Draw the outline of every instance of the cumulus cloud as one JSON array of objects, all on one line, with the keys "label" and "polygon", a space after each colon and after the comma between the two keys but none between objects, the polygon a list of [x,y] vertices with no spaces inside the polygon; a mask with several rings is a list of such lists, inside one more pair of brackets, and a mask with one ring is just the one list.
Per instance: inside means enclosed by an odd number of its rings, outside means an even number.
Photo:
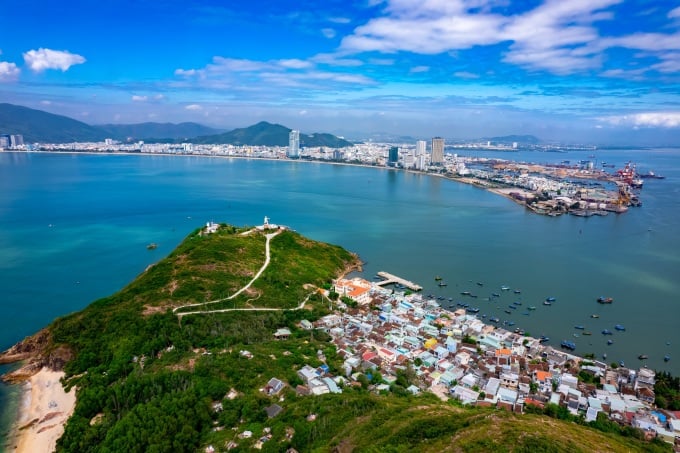
[{"label": "cumulus cloud", "polygon": [[7,62],[0,62],[0,82],[6,82],[15,81],[18,77],[21,70],[17,67],[15,63]]},{"label": "cumulus cloud", "polygon": [[48,69],[60,69],[63,73],[73,65],[85,63],[86,59],[80,55],[71,53],[67,51],[60,51],[43,48],[35,50],[31,50],[23,54],[24,60],[27,66],[34,72],[41,72]]},{"label": "cumulus cloud", "polygon": [[680,18],[680,6],[673,9],[668,13],[668,17],[671,18]]},{"label": "cumulus cloud", "polygon": [[659,128],[680,128],[680,111],[675,112],[653,112],[639,113],[627,115],[610,116],[598,118],[600,121],[617,126],[630,126],[636,128],[656,127]]},{"label": "cumulus cloud", "polygon": [[411,68],[409,72],[412,73],[422,73],[427,72],[431,69],[429,68],[431,67],[422,65],[420,66],[416,66]]},{"label": "cumulus cloud", "polygon": [[187,110],[194,111],[198,111],[202,110],[202,107],[200,105],[196,104],[192,104],[185,106],[186,111]]},{"label": "cumulus cloud", "polygon": [[148,100],[148,96],[134,95],[130,99],[134,102],[145,102]]}]

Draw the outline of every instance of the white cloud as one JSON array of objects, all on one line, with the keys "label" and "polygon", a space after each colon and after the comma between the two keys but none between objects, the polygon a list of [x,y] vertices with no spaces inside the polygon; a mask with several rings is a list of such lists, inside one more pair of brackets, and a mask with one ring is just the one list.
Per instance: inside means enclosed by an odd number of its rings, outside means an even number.
[{"label": "white cloud", "polygon": [[480,76],[477,74],[465,71],[458,71],[453,74],[454,76],[455,77],[463,79],[478,79]]},{"label": "white cloud", "polygon": [[133,95],[130,99],[134,102],[145,102],[148,100],[148,96]]},{"label": "white cloud", "polygon": [[158,94],[153,97],[154,100],[159,101],[165,99],[165,96],[162,94]]},{"label": "white cloud", "polygon": [[307,114],[308,113],[307,110],[301,110],[299,113],[300,116],[303,116]]},{"label": "white cloud", "polygon": [[47,100],[41,100],[40,103],[42,105],[51,105],[52,103],[51,101]]},{"label": "white cloud", "polygon": [[202,110],[202,107],[200,105],[196,104],[192,104],[185,106],[186,111],[187,110],[194,111],[198,111]]},{"label": "white cloud", "polygon": [[627,115],[611,116],[598,118],[598,120],[615,126],[630,126],[634,128],[652,127],[665,128],[680,128],[680,112],[648,112]]},{"label": "white cloud", "polygon": [[18,78],[20,71],[17,67],[15,63],[5,62],[0,62],[0,82],[7,82],[14,81]]},{"label": "white cloud", "polygon": [[310,62],[298,59],[285,59],[283,60],[279,60],[274,63],[277,64],[284,68],[297,69],[302,69],[311,67],[312,65]]},{"label": "white cloud", "polygon": [[680,18],[680,6],[673,9],[668,13],[667,17],[670,18]]},{"label": "white cloud", "polygon": [[346,17],[332,17],[328,19],[330,22],[340,24],[347,24],[351,22],[351,19]]},{"label": "white cloud", "polygon": [[336,32],[333,28],[323,28],[321,31],[324,36],[329,39],[331,39],[335,37],[337,33]]},{"label": "white cloud", "polygon": [[422,66],[416,66],[411,68],[409,72],[412,73],[419,73],[428,72],[430,69],[430,67],[421,65]]},{"label": "white cloud", "polygon": [[61,51],[42,48],[36,50],[31,50],[23,54],[25,62],[32,71],[37,72],[41,72],[47,69],[59,69],[63,72],[67,70],[72,66],[77,64],[81,64],[85,62],[85,58],[79,55],[71,53],[67,51]]}]

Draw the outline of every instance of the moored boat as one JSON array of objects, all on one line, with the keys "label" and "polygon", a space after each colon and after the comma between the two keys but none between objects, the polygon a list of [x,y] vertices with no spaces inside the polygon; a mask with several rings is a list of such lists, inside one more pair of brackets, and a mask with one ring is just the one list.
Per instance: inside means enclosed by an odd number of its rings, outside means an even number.
[{"label": "moored boat", "polygon": [[563,340],[560,345],[563,348],[567,349],[572,350],[572,351],[576,349],[576,345],[575,343],[571,341]]},{"label": "moored boat", "polygon": [[435,281],[441,281],[442,279],[442,277],[438,275],[434,277]]},{"label": "moored boat", "polygon": [[545,300],[549,302],[553,302],[556,301],[556,298],[551,296],[549,298],[548,296]]},{"label": "moored boat", "polygon": [[621,325],[622,324],[618,324],[614,326],[617,331],[626,331],[625,326]]},{"label": "moored boat", "polygon": [[552,302],[547,300],[546,299],[543,303],[543,305],[549,306],[552,305]]},{"label": "moored boat", "polygon": [[447,286],[447,283],[446,283],[442,281],[441,280],[438,284],[438,286],[442,287]]},{"label": "moored boat", "polygon": [[668,362],[670,360],[670,356],[669,355],[665,355],[664,358],[664,362]]},{"label": "moored boat", "polygon": [[614,298],[601,296],[597,298],[597,302],[603,304],[611,304],[613,301],[613,299]]},{"label": "moored boat", "polygon": [[536,306],[531,306],[527,308],[530,310],[536,310]]},{"label": "moored boat", "polygon": [[611,340],[607,340],[607,344],[609,345],[613,344],[613,340],[609,339]]},{"label": "moored boat", "polygon": [[149,250],[153,250],[157,248],[159,246],[155,243],[151,243],[146,246],[146,248]]},{"label": "moored boat", "polygon": [[574,328],[579,330],[583,330],[586,328],[582,325],[577,325],[575,326],[574,327]]},{"label": "moored boat", "polygon": [[591,318],[598,318],[600,317],[599,314],[591,314]]},{"label": "moored boat", "polygon": [[648,356],[645,354],[640,354],[638,357],[639,360],[644,360],[648,359]]},{"label": "moored boat", "polygon": [[605,335],[610,335],[614,334],[610,331],[611,330],[606,329],[602,330],[602,334]]}]

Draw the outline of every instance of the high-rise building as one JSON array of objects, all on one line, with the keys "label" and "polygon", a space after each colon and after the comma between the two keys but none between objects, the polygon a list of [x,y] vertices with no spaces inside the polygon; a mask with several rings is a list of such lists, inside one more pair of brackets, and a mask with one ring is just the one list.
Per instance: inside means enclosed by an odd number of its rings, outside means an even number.
[{"label": "high-rise building", "polygon": [[0,149],[5,149],[10,148],[10,135],[6,134],[2,134],[1,136],[0,134]]},{"label": "high-rise building", "polygon": [[16,135],[10,135],[10,147],[14,148],[18,148],[24,144],[23,135],[19,134],[14,134]]},{"label": "high-rise building", "polygon": [[399,158],[399,148],[397,147],[391,147],[389,150],[388,161],[388,165],[391,166],[396,166],[398,162]]},{"label": "high-rise building", "polygon": [[425,140],[418,140],[416,144],[416,156],[420,156],[426,154],[426,149],[427,145]]},{"label": "high-rise building", "polygon": [[288,157],[293,158],[298,158],[300,152],[299,147],[300,143],[299,136],[299,130],[291,130],[289,134],[289,140]]},{"label": "high-rise building", "polygon": [[432,140],[432,151],[431,164],[436,165],[444,163],[444,139],[440,137],[434,137]]}]

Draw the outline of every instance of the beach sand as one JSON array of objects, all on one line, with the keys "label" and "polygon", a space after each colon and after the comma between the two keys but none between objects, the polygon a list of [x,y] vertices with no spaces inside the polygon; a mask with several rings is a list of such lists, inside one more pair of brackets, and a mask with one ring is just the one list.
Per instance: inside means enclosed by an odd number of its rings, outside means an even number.
[{"label": "beach sand", "polygon": [[55,450],[57,440],[63,434],[65,422],[73,412],[76,401],[76,391],[73,387],[70,392],[66,393],[59,380],[66,374],[42,368],[40,372],[31,377],[28,383],[25,397],[21,404],[20,414],[18,422],[16,436],[9,451],[13,450],[18,453],[51,452]]}]

